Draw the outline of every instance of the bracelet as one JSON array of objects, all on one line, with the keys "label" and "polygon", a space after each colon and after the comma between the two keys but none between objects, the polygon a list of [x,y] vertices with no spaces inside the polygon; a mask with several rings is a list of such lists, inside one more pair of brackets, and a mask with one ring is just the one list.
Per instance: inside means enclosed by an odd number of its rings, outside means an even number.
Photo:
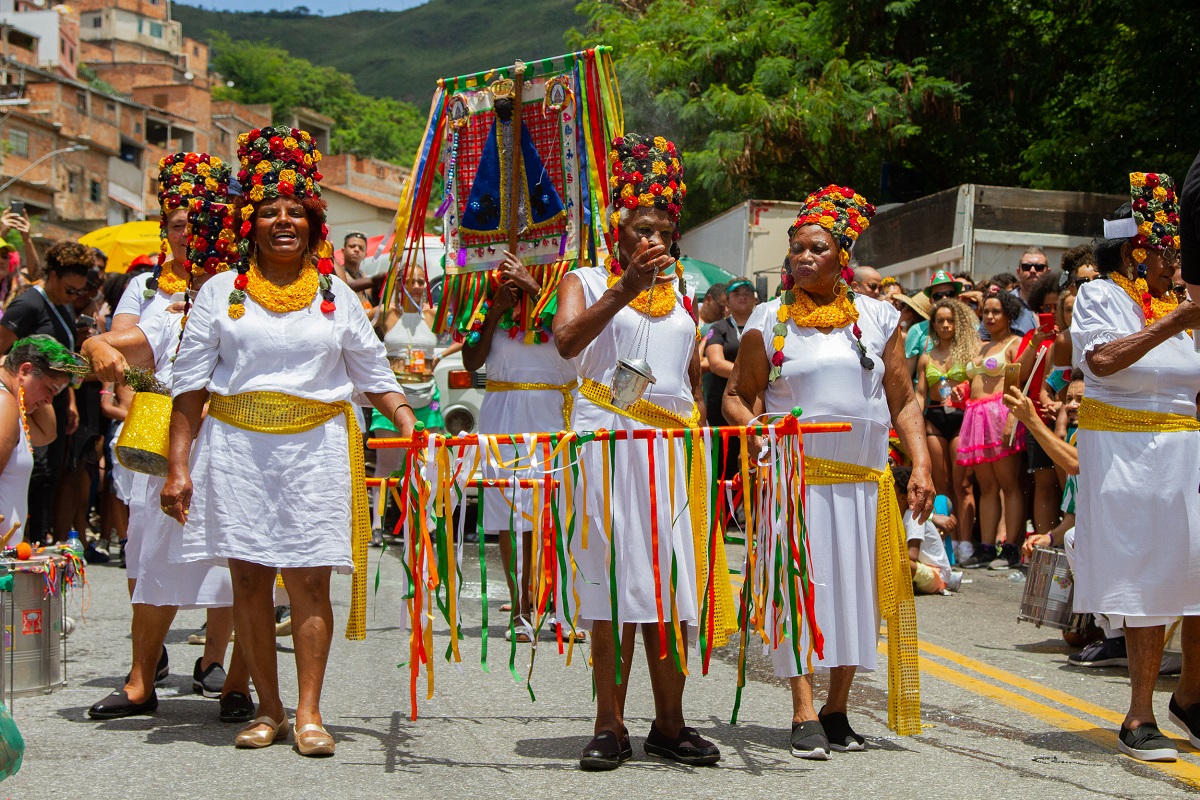
[{"label": "bracelet", "polygon": [[398,411],[402,408],[408,408],[411,412],[415,410],[407,403],[399,403],[393,411],[393,413],[391,416],[391,422],[395,425],[395,416]]}]

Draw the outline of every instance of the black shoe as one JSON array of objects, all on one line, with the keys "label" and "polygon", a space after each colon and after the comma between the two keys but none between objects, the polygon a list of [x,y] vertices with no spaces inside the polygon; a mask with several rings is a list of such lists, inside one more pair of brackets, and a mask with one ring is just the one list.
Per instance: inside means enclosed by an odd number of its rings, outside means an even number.
[{"label": "black shoe", "polygon": [[791,754],[796,757],[813,760],[829,760],[831,746],[821,721],[805,721],[792,724],[790,740]]},{"label": "black shoe", "polygon": [[97,549],[94,544],[89,543],[86,547],[84,553],[84,558],[88,564],[101,564],[109,562],[110,558],[108,554]]},{"label": "black shoe", "polygon": [[987,568],[996,557],[996,549],[992,546],[984,545],[980,545],[969,558],[965,559],[960,565],[961,570]]},{"label": "black shoe", "polygon": [[1122,726],[1119,733],[1118,747],[1119,751],[1141,761],[1172,762],[1177,761],[1178,753],[1174,742],[1160,732],[1155,723],[1145,723],[1134,729],[1128,729]]},{"label": "black shoe", "polygon": [[1100,667],[1123,666],[1128,666],[1128,661],[1125,636],[1114,638],[1106,638],[1091,643],[1078,653],[1069,655],[1068,662],[1074,666],[1094,668]]},{"label": "black shoe", "polygon": [[124,689],[113,690],[110,695],[93,705],[88,711],[88,715],[91,719],[100,720],[114,719],[137,715],[151,714],[158,708],[158,699],[156,693],[152,691],[147,700],[141,703],[132,703]]},{"label": "black shoe", "polygon": [[1020,563],[1020,550],[1014,545],[1004,544],[999,549],[994,559],[989,563],[988,568],[991,570],[1007,570],[1016,566]]},{"label": "black shoe", "polygon": [[720,760],[720,751],[716,745],[700,736],[696,729],[684,726],[673,740],[665,736],[653,724],[643,746],[646,753],[675,760],[681,763],[696,766],[703,766],[715,764]]},{"label": "black shoe", "polygon": [[193,691],[206,697],[217,698],[221,695],[226,678],[226,674],[221,664],[217,662],[211,663],[207,669],[201,670],[202,656],[196,659],[193,674]]},{"label": "black shoe", "polygon": [[613,770],[632,757],[632,747],[627,733],[619,739],[613,732],[607,730],[596,734],[583,750],[580,759],[580,766],[583,770],[592,771],[604,771]]},{"label": "black shoe", "polygon": [[1194,704],[1186,709],[1179,705],[1173,693],[1169,701],[1168,712],[1169,719],[1179,727],[1187,732],[1189,740],[1193,747],[1200,748],[1200,703]]},{"label": "black shoe", "polygon": [[825,714],[823,710],[819,715],[819,720],[831,749],[838,752],[856,752],[865,750],[865,739],[854,731],[849,724],[846,714],[838,712]]},{"label": "black shoe", "polygon": [[119,564],[120,568],[125,569],[126,567],[126,550],[127,540],[120,540],[120,549]]},{"label": "black shoe", "polygon": [[224,723],[248,723],[254,719],[255,706],[252,700],[246,694],[236,691],[232,691],[220,697],[219,720]]},{"label": "black shoe", "polygon": [[[156,685],[161,684],[169,675],[169,661],[168,652],[164,645],[159,661],[156,667],[156,672],[154,681]],[[131,673],[127,673],[125,683],[129,683],[131,679]]]}]

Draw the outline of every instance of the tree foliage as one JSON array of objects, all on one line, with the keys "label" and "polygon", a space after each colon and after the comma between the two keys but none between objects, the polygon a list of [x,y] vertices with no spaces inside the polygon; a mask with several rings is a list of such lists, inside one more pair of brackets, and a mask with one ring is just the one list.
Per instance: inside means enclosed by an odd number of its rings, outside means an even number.
[{"label": "tree foliage", "polygon": [[410,104],[390,98],[369,97],[358,92],[352,77],[332,67],[314,65],[306,60],[292,56],[287,50],[268,43],[232,39],[224,33],[212,32],[212,68],[233,85],[217,85],[214,89],[214,98],[252,104],[263,103],[271,105],[275,119],[285,117],[293,108],[306,107],[332,118],[336,123],[331,144],[334,153],[353,153],[410,165],[419,145],[426,117]]},{"label": "tree foliage", "polygon": [[1129,170],[1166,171],[1181,179],[1200,145],[1200,107],[1190,101],[1188,78],[1200,69],[1200,51],[1194,43],[1200,12],[1189,5],[1119,0],[1027,0],[966,4],[958,0],[653,0],[581,3],[577,10],[589,16],[589,29],[574,36],[579,44],[613,44],[629,129],[672,136],[684,147],[690,187],[688,216],[695,221],[749,197],[797,199],[825,182],[848,183],[871,195],[878,191],[883,162],[915,171],[927,193],[967,182],[1124,193]]}]

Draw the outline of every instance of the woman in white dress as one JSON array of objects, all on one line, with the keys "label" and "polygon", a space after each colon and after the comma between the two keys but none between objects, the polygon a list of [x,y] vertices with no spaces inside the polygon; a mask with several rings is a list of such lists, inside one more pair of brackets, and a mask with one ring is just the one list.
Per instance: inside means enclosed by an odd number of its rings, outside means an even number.
[{"label": "woman in white dress", "polygon": [[[913,462],[908,504],[920,523],[929,517],[934,495],[921,406],[914,394],[898,326],[899,314],[890,304],[849,292],[849,252],[859,233],[866,228],[875,209],[851,189],[831,186],[809,196],[790,232],[790,251],[782,296],[761,307],[746,329],[726,394],[724,413],[733,425],[749,425],[759,408],[776,417],[800,406],[802,422],[850,422],[852,431],[804,436],[805,488],[804,516],[811,555],[808,568],[823,647],[800,625],[801,641],[783,641],[770,649],[776,675],[790,679],[792,694],[791,754],[801,758],[828,759],[831,750],[863,750],[865,740],[851,728],[846,715],[850,689],[857,669],[873,671],[877,664],[877,634],[881,614],[889,619],[889,724],[903,734],[919,732],[915,662],[915,619],[905,537],[887,463],[889,429],[893,424]],[[827,700],[819,713],[814,705],[809,659],[799,656],[812,647],[818,650],[811,667],[831,672]],[[785,606],[769,624],[791,632],[791,612]],[[888,583],[894,588],[892,597],[880,597],[876,587]],[[912,645],[906,663],[898,645]]]},{"label": "woman in white dress", "polygon": [[51,401],[71,382],[69,369],[77,366],[74,356],[56,340],[46,335],[35,335],[16,341],[0,365],[0,413],[0,517],[0,548],[13,547],[24,539],[22,531],[28,512],[28,488],[34,465],[33,448],[47,444],[56,437],[56,421]]},{"label": "woman in white dress", "polygon": [[[158,508],[163,479],[129,470],[118,463],[115,467],[131,510],[125,556],[133,613],[131,621],[132,665],[124,685],[91,706],[88,717],[101,720],[152,713],[159,707],[155,684],[165,679],[170,666],[164,641],[179,608],[207,608],[204,647],[193,668],[193,691],[208,697],[220,697],[219,720],[242,724],[253,718],[248,671],[237,647],[226,674],[223,664],[233,629],[232,588],[227,567],[203,564],[170,564],[167,547],[177,526]],[[124,383],[124,371],[129,361],[153,370],[161,383],[171,386],[172,361],[181,333],[182,308],[170,304],[190,287],[196,288],[209,276],[202,267],[192,276],[187,244],[192,232],[187,202],[198,196],[207,202],[228,203],[229,168],[218,158],[183,151],[166,157],[160,163],[159,183],[160,223],[164,250],[149,286],[142,276],[131,281],[119,303],[112,332],[86,340],[82,350],[95,369],[132,399],[133,394]],[[210,234],[204,250],[214,246],[221,226],[202,224]],[[204,192],[197,196],[191,186],[204,180]]]},{"label": "woman in white dress", "polygon": [[1105,223],[1106,239],[1095,247],[1097,264],[1104,278],[1080,286],[1071,321],[1072,350],[1085,379],[1085,396],[1079,409],[1077,442],[1080,459],[1076,511],[1074,608],[1079,612],[1124,616],[1131,689],[1130,705],[1119,733],[1118,750],[1140,760],[1175,761],[1175,744],[1158,730],[1152,701],[1164,643],[1164,625],[1183,615],[1183,673],[1168,706],[1169,718],[1187,732],[1193,745],[1200,746],[1200,494],[1200,424],[1196,420],[1196,397],[1200,390],[1200,357],[1193,345],[1194,332],[1200,325],[1200,310],[1194,302],[1176,303],[1172,290],[1179,248],[1176,200],[1172,183],[1167,175],[1132,173],[1132,202]]},{"label": "woman in white dress", "polygon": [[233,579],[235,627],[258,694],[258,717],[235,738],[237,747],[260,748],[287,737],[290,724],[278,688],[273,597],[276,575],[280,572],[290,598],[298,678],[296,746],[302,755],[332,755],[335,741],[321,723],[320,698],[333,624],[329,592],[331,571],[355,572],[347,636],[365,636],[366,548],[370,535],[360,437],[351,400],[364,396],[408,436],[415,421],[357,296],[333,272],[322,201],[315,179],[320,156],[309,133],[278,126],[239,136],[240,182],[246,192],[237,202],[243,259],[236,270],[215,276],[198,292],[176,361],[168,477],[161,496],[162,509],[185,527],[171,550],[172,559],[228,564]]},{"label": "woman in white dress", "polygon": [[[463,349],[464,368],[474,371],[486,366],[486,392],[480,408],[479,431],[486,434],[520,434],[568,430],[577,382],[574,366],[560,355],[551,336],[540,337],[534,329],[531,343],[526,344],[527,330],[513,320],[513,313],[528,298],[527,306],[534,305],[543,293],[555,291],[556,286],[541,286],[515,255],[506,252],[480,329],[467,334]],[[484,530],[498,538],[512,607],[507,638],[530,643],[534,637],[531,588],[529,582],[533,550],[532,537],[536,515],[533,506],[534,489],[508,488],[483,489]],[[501,464],[494,463],[489,452],[485,465],[486,478],[523,479],[545,474],[546,468],[540,467],[542,444],[498,447]]]},{"label": "woman in white dress", "polygon": [[[714,765],[720,758],[719,749],[685,724],[682,704],[685,676],[673,658],[659,656],[674,648],[676,659],[686,659],[688,629],[700,618],[698,599],[695,530],[704,526],[704,498],[689,495],[684,447],[658,439],[653,444],[653,461],[644,441],[618,441],[611,467],[611,504],[606,503],[603,444],[584,445],[579,456],[589,477],[586,493],[576,493],[576,512],[587,511],[591,533],[587,548],[577,536],[571,544],[578,572],[573,587],[579,598],[578,618],[591,621],[593,671],[597,709],[593,739],[585,746],[580,763],[584,769],[614,769],[632,756],[624,708],[636,629],[640,625],[655,699],[655,718],[643,748],[649,753],[695,765]],[[560,354],[573,360],[581,382],[579,402],[574,409],[573,429],[582,431],[696,427],[704,421],[696,322],[680,283],[678,260],[678,220],[684,194],[683,171],[673,143],[631,134],[614,140],[614,196],[621,205],[611,216],[617,248],[606,264],[569,272],[560,283],[554,334]],[[642,397],[624,410],[614,405],[610,386],[620,358],[645,359],[657,380]],[[719,601],[708,606],[711,614],[730,603],[728,580],[714,580]],[[681,505],[691,496],[689,508],[672,516],[671,496]],[[620,676],[617,672],[617,629],[620,637]]]}]

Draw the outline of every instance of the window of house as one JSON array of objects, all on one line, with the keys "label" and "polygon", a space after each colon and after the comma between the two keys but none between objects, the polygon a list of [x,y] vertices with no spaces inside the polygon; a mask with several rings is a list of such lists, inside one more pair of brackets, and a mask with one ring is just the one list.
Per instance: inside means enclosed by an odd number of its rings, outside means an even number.
[{"label": "window of house", "polygon": [[87,113],[88,107],[86,92],[76,92],[77,106],[77,110],[82,113]]},{"label": "window of house", "polygon": [[112,113],[116,113],[116,107],[115,103],[110,102],[106,102],[105,107],[107,112]]},{"label": "window of house", "polygon": [[134,130],[135,134],[142,134],[142,122],[134,122]]},{"label": "window of house", "polygon": [[70,193],[74,193],[78,192],[79,184],[79,175],[75,172],[68,172],[68,190]]},{"label": "window of house", "polygon": [[27,158],[29,153],[29,136],[27,132],[19,129],[10,129],[8,136],[9,151],[14,155]]},{"label": "window of house", "polygon": [[66,53],[66,44],[65,40],[60,40],[60,54],[65,55]]},{"label": "window of house", "polygon": [[193,55],[197,57],[200,55],[198,46],[194,46],[193,49]]},{"label": "window of house", "polygon": [[91,180],[89,187],[89,200],[94,203],[98,203],[101,202],[102,196],[102,186],[100,182],[96,180]]},{"label": "window of house", "polygon": [[162,38],[163,34],[163,27],[161,23],[151,22],[150,25],[150,36],[157,38]]},{"label": "window of house", "polygon": [[139,17],[138,20],[138,35],[142,34],[144,31],[144,20]]}]

